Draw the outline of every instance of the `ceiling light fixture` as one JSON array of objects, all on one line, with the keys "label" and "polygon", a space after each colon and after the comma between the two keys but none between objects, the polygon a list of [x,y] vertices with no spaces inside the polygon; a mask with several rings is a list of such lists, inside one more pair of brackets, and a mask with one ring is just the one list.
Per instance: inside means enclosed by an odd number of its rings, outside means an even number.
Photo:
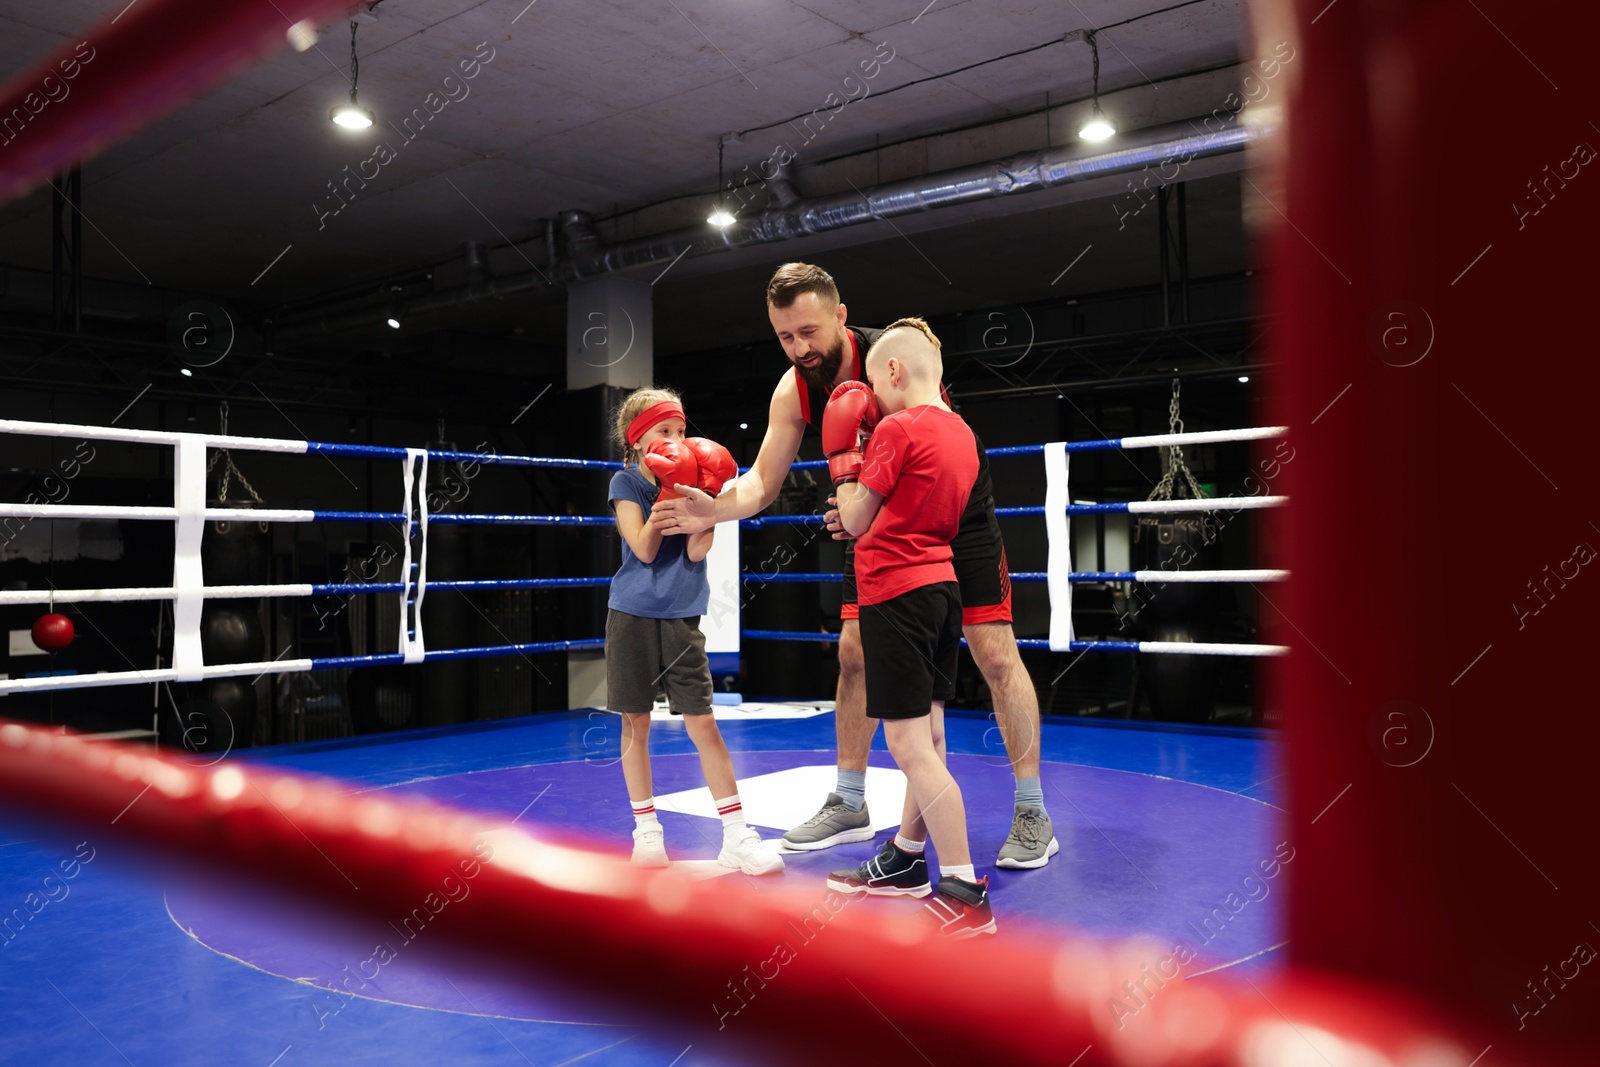
[{"label": "ceiling light fixture", "polygon": [[362,129],[371,127],[374,123],[375,117],[372,111],[360,106],[357,96],[357,86],[359,69],[356,48],[356,33],[359,24],[355,21],[351,21],[351,76],[350,101],[346,104],[339,104],[330,110],[330,120],[337,125],[349,129]]},{"label": "ceiling light fixture", "polygon": [[398,311],[390,315],[386,320],[386,324],[392,329],[397,330],[401,328],[401,321],[398,315]]},{"label": "ceiling light fixture", "polygon": [[725,207],[722,199],[724,167],[723,163],[725,138],[719,135],[718,142],[718,170],[717,199],[713,209],[706,221],[720,229],[725,229],[736,221],[735,217]]},{"label": "ceiling light fixture", "polygon": [[306,19],[292,25],[286,32],[287,39],[296,52],[304,52],[315,45],[319,37],[314,21]]},{"label": "ceiling light fixture", "polygon": [[186,377],[193,377],[193,371],[186,367],[180,368],[180,374]]},{"label": "ceiling light fixture", "polygon": [[1248,376],[1239,376],[1237,380],[1241,383],[1248,383],[1250,379]]},{"label": "ceiling light fixture", "polygon": [[1079,129],[1079,138],[1093,142],[1099,142],[1108,139],[1116,133],[1116,129],[1105,117],[1101,110],[1098,99],[1099,60],[1095,31],[1084,31],[1082,37],[1091,46],[1093,61],[1093,101],[1091,118]]}]

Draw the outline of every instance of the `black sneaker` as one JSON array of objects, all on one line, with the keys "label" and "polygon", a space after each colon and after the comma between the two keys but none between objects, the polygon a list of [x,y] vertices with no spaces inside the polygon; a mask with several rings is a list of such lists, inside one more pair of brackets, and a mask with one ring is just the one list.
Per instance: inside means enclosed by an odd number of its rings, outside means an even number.
[{"label": "black sneaker", "polygon": [[857,868],[832,872],[827,881],[828,887],[838,892],[850,894],[865,893],[869,895],[926,897],[932,892],[926,861],[923,855],[909,853],[899,848],[891,837],[876,857]]},{"label": "black sneaker", "polygon": [[990,906],[987,875],[974,884],[951,876],[942,876],[939,881],[936,896],[923,907],[938,922],[941,934],[952,939],[994,934],[997,928]]}]

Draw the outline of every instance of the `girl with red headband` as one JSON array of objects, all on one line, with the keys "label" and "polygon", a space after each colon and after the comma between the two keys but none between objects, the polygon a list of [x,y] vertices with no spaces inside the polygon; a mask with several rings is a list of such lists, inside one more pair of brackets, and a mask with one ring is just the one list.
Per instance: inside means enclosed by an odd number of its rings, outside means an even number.
[{"label": "girl with red headband", "polygon": [[738,472],[726,448],[703,438],[685,438],[687,423],[679,396],[670,390],[647,388],[632,392],[616,414],[614,435],[625,465],[612,479],[607,495],[622,538],[622,565],[611,582],[606,635],[607,706],[622,718],[621,762],[635,820],[633,862],[647,867],[668,865],[663,829],[655,811],[647,740],[658,686],[665,686],[671,711],[682,715],[724,826],[719,862],[750,875],[782,871],[783,859],[745,823],[731,758],[712,714],[712,678],[699,621],[710,603],[705,559],[711,548],[715,528],[691,535],[664,535],[646,519],[657,500],[678,496],[675,486],[692,486],[715,496]]}]

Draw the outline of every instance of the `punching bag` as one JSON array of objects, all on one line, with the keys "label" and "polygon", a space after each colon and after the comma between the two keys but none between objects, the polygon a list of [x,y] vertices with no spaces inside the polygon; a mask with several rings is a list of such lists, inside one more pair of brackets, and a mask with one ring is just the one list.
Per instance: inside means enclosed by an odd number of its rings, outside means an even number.
[{"label": "punching bag", "polygon": [[[1167,721],[1199,723],[1209,721],[1214,711],[1219,668],[1214,656],[1163,653],[1139,658],[1154,718]],[[1169,642],[1204,642],[1217,640],[1218,588],[1208,583],[1164,583],[1146,585],[1143,597],[1146,605],[1139,611],[1139,640]],[[1142,516],[1134,530],[1140,569],[1173,571],[1208,567],[1206,549],[1215,543],[1218,528],[1209,515]]]},{"label": "punching bag", "polygon": [[352,671],[347,682],[347,692],[354,734],[362,735],[410,728],[421,724],[416,721],[414,698],[409,683],[412,676],[408,672],[427,666],[414,668],[401,665],[380,665]]},{"label": "punching bag", "polygon": [[[247,678],[218,678],[194,684],[175,715],[163,713],[161,743],[198,752],[222,752],[252,744],[258,707],[255,687]],[[264,584],[268,579],[269,526],[249,518],[249,507],[240,507],[240,518],[206,523],[201,550],[206,585]],[[201,617],[201,643],[205,664],[250,663],[267,660],[260,616],[260,598],[241,599],[207,599]],[[234,503],[210,500],[208,507],[239,506]]]}]

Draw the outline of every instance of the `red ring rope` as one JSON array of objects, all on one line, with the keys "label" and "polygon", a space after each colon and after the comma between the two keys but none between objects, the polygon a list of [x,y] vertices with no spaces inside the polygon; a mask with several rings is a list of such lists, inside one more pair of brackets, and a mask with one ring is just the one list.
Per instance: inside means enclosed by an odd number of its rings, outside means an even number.
[{"label": "red ring rope", "polygon": [[[645,872],[614,856],[509,830],[484,833],[485,818],[422,801],[346,793],[339,783],[236,762],[201,768],[139,748],[10,723],[0,725],[0,801],[105,835],[108,829],[159,855],[347,912],[380,917],[408,914],[464,863],[476,865],[470,893],[433,927],[442,939],[493,956],[515,979],[615,1002],[624,1021],[647,1018],[712,1048],[744,1045],[768,1062],[818,1063],[848,1048],[895,1048],[903,1037],[943,1063],[1065,1064],[1089,1047],[1080,1063],[1156,1067],[1290,1063],[1271,1051],[1308,1031],[1371,1047],[1403,1064],[1406,1049],[1454,1048],[1463,1067],[1480,1046],[1404,1000],[1301,974],[1256,988],[1217,977],[1149,986],[1144,968],[1162,955],[1159,945],[1098,943],[1011,923],[993,941],[946,943],[912,906],[896,911],[836,896],[821,883],[749,886],[736,877],[702,882],[671,870]],[[1126,980],[1145,981],[1149,1001],[1132,1016],[1109,1011],[1110,1002],[1128,1003]],[[795,1024],[808,1018],[828,1018],[827,1027]]]},{"label": "red ring rope", "polygon": [[350,6],[348,0],[277,0],[273,2],[219,3],[214,0],[139,0],[102,20],[71,38],[61,49],[0,87],[0,118],[12,120],[0,139],[0,204],[25,193],[43,181],[115,143],[284,46],[289,27],[300,20],[343,14]]}]

